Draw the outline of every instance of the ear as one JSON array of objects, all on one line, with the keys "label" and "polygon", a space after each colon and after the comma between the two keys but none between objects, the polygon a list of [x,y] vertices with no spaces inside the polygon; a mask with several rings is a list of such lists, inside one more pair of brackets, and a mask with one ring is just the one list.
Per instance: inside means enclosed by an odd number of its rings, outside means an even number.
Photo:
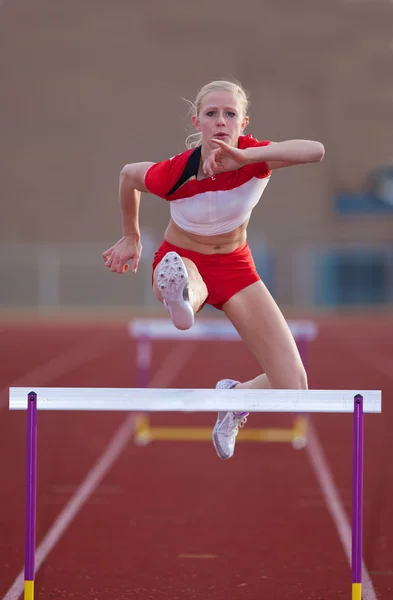
[{"label": "ear", "polygon": [[193,115],[192,118],[192,122],[196,130],[200,131],[199,121],[198,117],[195,115]]},{"label": "ear", "polygon": [[249,117],[247,116],[245,116],[243,120],[241,128],[243,132],[245,130],[249,123]]}]

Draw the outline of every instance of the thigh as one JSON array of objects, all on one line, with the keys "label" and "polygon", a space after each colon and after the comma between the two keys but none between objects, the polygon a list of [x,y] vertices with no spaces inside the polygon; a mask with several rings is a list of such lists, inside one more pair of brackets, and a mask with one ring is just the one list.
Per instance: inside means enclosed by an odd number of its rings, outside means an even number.
[{"label": "thigh", "polygon": [[236,329],[243,340],[255,356],[266,374],[272,387],[285,389],[292,386],[293,375],[303,369],[301,359],[295,341],[287,323],[281,311],[263,282],[258,281],[240,291],[223,305],[223,310]]}]

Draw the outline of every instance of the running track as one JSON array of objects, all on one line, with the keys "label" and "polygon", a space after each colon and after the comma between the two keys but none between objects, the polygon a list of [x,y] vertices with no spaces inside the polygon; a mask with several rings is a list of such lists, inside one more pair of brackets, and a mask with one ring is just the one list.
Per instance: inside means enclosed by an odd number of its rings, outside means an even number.
[{"label": "running track", "polygon": [[[36,599],[62,598],[107,600],[152,599],[190,600],[275,599],[349,599],[351,578],[345,548],[350,543],[348,528],[351,506],[351,415],[313,415],[310,444],[306,450],[295,451],[288,445],[238,444],[233,460],[220,462],[209,443],[154,443],[144,448],[132,444],[133,416],[122,413],[42,413],[38,422],[38,479]],[[25,413],[8,412],[8,386],[132,387],[135,382],[135,346],[127,336],[126,321],[113,323],[0,323],[0,450],[1,472],[0,501],[0,595],[7,600],[18,600],[23,562]],[[312,388],[383,389],[383,415],[366,415],[365,428],[364,556],[366,569],[365,600],[393,598],[393,477],[393,441],[390,425],[393,415],[393,318],[319,318],[320,334],[310,347],[309,381]],[[157,342],[154,348],[153,387],[213,387],[220,377],[251,378],[258,371],[254,360],[242,344],[173,343]],[[156,414],[153,424],[213,425],[213,414],[170,415]],[[291,422],[288,415],[252,415],[249,426],[286,426]]]}]

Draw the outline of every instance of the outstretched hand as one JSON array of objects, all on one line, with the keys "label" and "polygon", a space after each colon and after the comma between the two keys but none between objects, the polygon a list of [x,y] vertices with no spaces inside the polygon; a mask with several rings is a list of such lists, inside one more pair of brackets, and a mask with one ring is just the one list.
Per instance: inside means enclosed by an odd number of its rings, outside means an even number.
[{"label": "outstretched hand", "polygon": [[216,174],[238,169],[246,165],[248,161],[246,156],[245,151],[233,146],[231,146],[222,140],[215,139],[211,141],[219,147],[212,150],[204,161],[202,169],[204,174],[209,177],[212,177]]},{"label": "outstretched hand", "polygon": [[131,269],[134,274],[136,273],[141,255],[142,247],[139,237],[133,236],[124,236],[113,246],[101,254],[102,255],[105,265],[112,272],[120,274],[127,272],[129,268],[128,261],[132,259]]}]

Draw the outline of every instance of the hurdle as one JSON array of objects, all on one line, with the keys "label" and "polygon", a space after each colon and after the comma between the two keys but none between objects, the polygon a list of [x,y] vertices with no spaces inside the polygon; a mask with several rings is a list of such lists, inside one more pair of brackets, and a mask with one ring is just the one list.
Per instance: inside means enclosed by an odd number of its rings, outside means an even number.
[{"label": "hurdle", "polygon": [[39,388],[13,387],[9,393],[9,410],[27,410],[26,445],[26,499],[24,589],[24,600],[34,600],[35,559],[37,474],[37,410],[108,411],[180,412],[221,411],[332,413],[353,413],[352,474],[352,545],[351,550],[352,600],[362,600],[362,542],[363,520],[363,465],[364,443],[364,413],[381,413],[381,391],[373,390],[240,390],[235,394],[230,390],[195,389],[105,388]]},{"label": "hurdle", "polygon": [[[153,348],[153,341],[158,340],[186,340],[198,343],[202,341],[217,342],[221,341],[230,342],[242,342],[241,338],[230,321],[216,318],[197,319],[191,329],[184,331],[175,328],[171,320],[167,318],[150,319],[146,318],[135,318],[128,323],[128,331],[130,335],[136,342],[136,388],[142,388],[149,387]],[[134,441],[139,445],[144,445],[154,441],[211,441],[211,428],[197,427],[159,427],[151,425],[149,417],[142,413],[136,417]],[[237,442],[291,443],[295,449],[303,449],[307,443],[307,416],[299,414],[294,416],[292,428],[248,428],[240,429]],[[288,320],[288,325],[297,345],[303,364],[307,370],[309,343],[317,337],[318,333],[317,324],[310,320]]]}]

